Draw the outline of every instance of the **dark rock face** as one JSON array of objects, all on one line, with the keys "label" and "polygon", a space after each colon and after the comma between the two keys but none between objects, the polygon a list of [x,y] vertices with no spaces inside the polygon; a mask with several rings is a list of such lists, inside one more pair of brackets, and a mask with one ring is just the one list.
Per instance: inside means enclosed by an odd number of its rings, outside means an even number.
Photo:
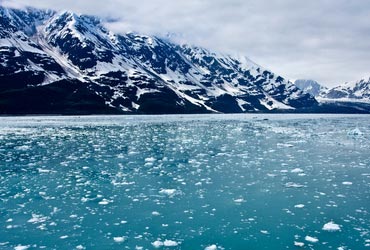
[{"label": "dark rock face", "polygon": [[289,82],[243,57],[225,55],[211,52],[205,49],[186,45],[177,45],[165,39],[132,33],[118,35],[106,29],[97,18],[68,12],[59,13],[35,9],[17,10],[0,7],[0,114],[60,113],[64,114],[107,113],[136,113],[140,114],[191,113],[220,112],[224,113],[290,111],[317,105],[316,100]]}]

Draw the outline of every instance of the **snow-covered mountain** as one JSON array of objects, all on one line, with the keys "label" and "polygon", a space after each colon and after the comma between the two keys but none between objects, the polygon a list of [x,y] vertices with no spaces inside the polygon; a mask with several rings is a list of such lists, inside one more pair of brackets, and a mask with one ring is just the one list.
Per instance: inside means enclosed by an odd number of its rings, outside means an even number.
[{"label": "snow-covered mountain", "polygon": [[346,83],[344,84],[322,92],[319,96],[324,99],[331,100],[350,102],[365,102],[370,103],[370,78],[368,79],[363,79],[359,81],[351,83]]},{"label": "snow-covered mountain", "polygon": [[361,102],[370,103],[370,78],[368,79],[363,79],[359,81],[350,83],[346,83],[332,88],[328,88],[321,85],[317,82],[313,80],[305,80],[301,79],[294,82],[295,85],[304,92],[308,93],[317,98],[318,101],[325,102]]},{"label": "snow-covered mountain", "polygon": [[294,81],[294,84],[300,89],[304,92],[309,94],[315,97],[320,95],[323,92],[327,91],[327,88],[321,85],[317,82],[313,80],[301,79],[299,79]]},{"label": "snow-covered mountain", "polygon": [[0,7],[0,113],[191,113],[214,112],[260,112],[276,110],[297,110],[317,105],[316,99],[300,90],[296,86],[244,57],[225,55],[194,46],[176,44],[166,39],[133,33],[117,34],[110,31],[95,17],[77,14],[68,11],[58,12],[28,8],[23,10]]}]

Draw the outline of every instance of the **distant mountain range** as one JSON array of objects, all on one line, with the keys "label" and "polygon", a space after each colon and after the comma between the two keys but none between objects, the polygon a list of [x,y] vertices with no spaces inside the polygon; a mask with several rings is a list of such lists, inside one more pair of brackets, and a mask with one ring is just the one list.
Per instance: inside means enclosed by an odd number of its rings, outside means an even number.
[{"label": "distant mountain range", "polygon": [[[336,112],[334,104],[320,104],[314,97],[314,93],[302,91],[292,83],[242,56],[233,56],[212,52],[204,48],[183,44],[176,44],[166,39],[133,33],[116,34],[104,27],[98,18],[66,11],[60,12],[30,8],[21,10],[0,7],[0,114],[149,114],[218,112],[223,113],[264,112]],[[358,91],[351,92],[347,89],[338,89],[329,96],[340,96],[339,92],[357,96]],[[359,109],[350,107],[346,112],[355,112]]]},{"label": "distant mountain range", "polygon": [[311,80],[296,80],[295,85],[300,88],[303,92],[308,93],[316,98],[320,104],[318,106],[326,106],[331,105],[338,108],[349,107],[353,108],[358,111],[369,112],[370,102],[370,78],[367,80],[364,79],[357,82],[351,83],[346,83],[342,85],[332,88],[327,88],[322,86],[315,81]]},{"label": "distant mountain range", "polygon": [[370,103],[370,78],[368,79],[363,79],[359,81],[352,83],[346,83],[337,87],[330,89],[327,90],[321,94],[321,97],[329,99],[334,99],[338,101],[345,101],[362,102],[366,102]]}]

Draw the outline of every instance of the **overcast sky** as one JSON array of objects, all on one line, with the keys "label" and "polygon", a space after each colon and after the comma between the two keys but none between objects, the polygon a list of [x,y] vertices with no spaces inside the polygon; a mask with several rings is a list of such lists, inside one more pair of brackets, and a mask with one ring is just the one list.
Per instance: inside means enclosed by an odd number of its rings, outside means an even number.
[{"label": "overcast sky", "polygon": [[71,10],[76,12],[97,15],[103,18],[108,18],[116,21],[107,25],[116,32],[138,31],[148,34],[165,35],[169,33],[176,34],[176,38],[186,42],[222,52],[243,54],[259,64],[288,79],[313,79],[327,86],[332,86],[370,76],[370,0],[311,0],[307,1],[295,0],[102,0],[0,0],[5,5],[20,6],[24,5],[61,10]]}]

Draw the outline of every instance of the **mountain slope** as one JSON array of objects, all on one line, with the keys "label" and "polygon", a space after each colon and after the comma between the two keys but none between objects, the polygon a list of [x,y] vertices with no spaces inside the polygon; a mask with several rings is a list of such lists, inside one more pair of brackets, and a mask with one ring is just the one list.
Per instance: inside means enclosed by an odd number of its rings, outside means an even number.
[{"label": "mountain slope", "polygon": [[370,78],[368,79],[363,79],[359,81],[352,83],[347,83],[334,88],[330,89],[326,91],[322,92],[320,96],[323,98],[336,100],[339,101],[345,101],[362,102],[366,102],[370,103]]},{"label": "mountain slope", "polygon": [[321,93],[327,91],[327,88],[321,85],[317,82],[313,80],[299,79],[294,82],[294,83],[296,86],[304,92],[309,94],[315,97],[319,96]]},{"label": "mountain slope", "polygon": [[[129,33],[122,35],[108,31],[97,18],[85,15],[80,15],[67,11],[59,13],[29,8],[25,10],[6,9],[0,6],[0,97],[4,97],[0,102],[0,113],[49,113],[51,109],[41,108],[43,105],[56,107],[52,113],[73,113],[74,107],[76,113],[96,113],[108,112],[112,113],[191,113],[214,112],[264,112],[276,110],[294,110],[318,104],[313,97],[299,90],[296,86],[244,57],[232,56],[211,52],[205,49],[187,45],[179,45],[158,37]],[[32,100],[27,108],[14,104],[22,101],[25,95],[33,95],[26,97],[38,99],[39,106],[32,107]],[[84,92],[80,97],[91,106],[70,105],[71,100],[75,103],[81,103],[74,93]],[[43,89],[50,95],[55,95],[55,99],[46,97],[43,103]]]}]

